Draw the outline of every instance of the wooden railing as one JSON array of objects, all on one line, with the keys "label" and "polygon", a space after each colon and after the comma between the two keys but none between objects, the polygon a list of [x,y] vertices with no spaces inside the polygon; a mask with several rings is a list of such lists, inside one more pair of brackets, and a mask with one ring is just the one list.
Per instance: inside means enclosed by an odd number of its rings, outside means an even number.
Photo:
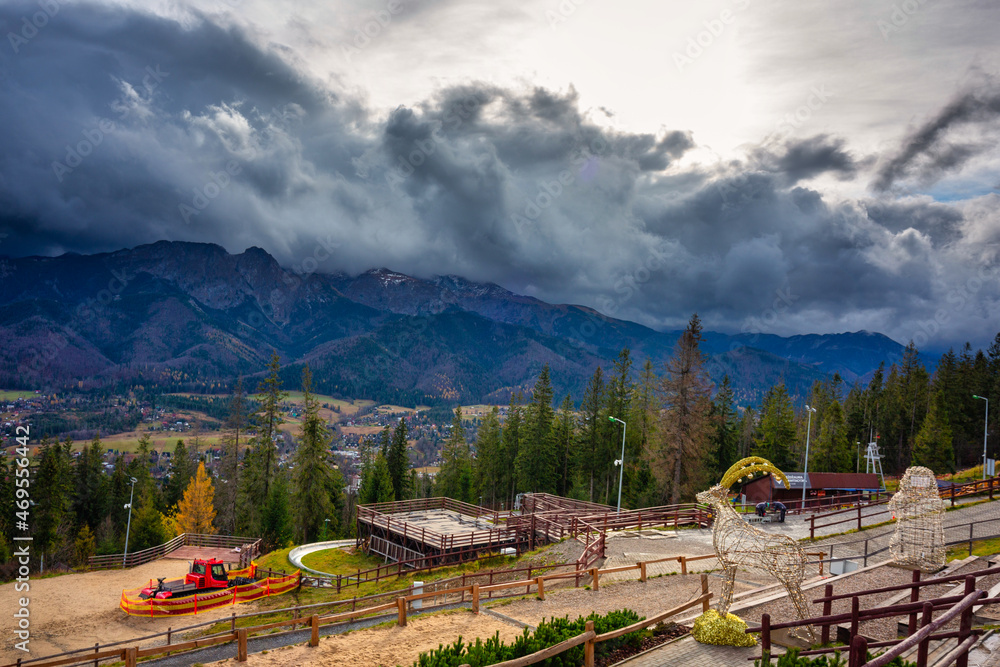
[{"label": "wooden railing", "polygon": [[[108,660],[130,662],[129,653],[134,653],[135,659],[166,653],[186,652],[218,643],[237,642],[237,658],[246,654],[246,642],[249,637],[281,627],[308,625],[313,628],[313,636],[318,642],[318,628],[324,626],[395,610],[399,625],[405,625],[409,602],[444,597],[444,604],[422,608],[428,610],[453,604],[447,598],[459,596],[463,603],[469,595],[473,612],[478,613],[481,599],[527,595],[534,589],[539,599],[545,600],[545,581],[579,579],[581,573],[573,572],[548,574],[530,577],[530,569],[528,578],[482,585],[476,583],[414,594],[413,587],[350,600],[333,601],[237,615],[234,611],[230,619],[216,619],[164,632],[104,645],[19,661],[1,667],[53,667],[86,662],[93,664]],[[713,557],[709,556],[673,556],[614,568],[589,570],[591,590],[599,591],[601,575],[638,569],[642,583],[647,581],[647,567],[652,564],[669,561],[681,562]],[[172,636],[229,621],[227,630],[182,643],[172,643]],[[276,614],[294,613],[292,619],[237,629],[237,620]],[[709,594],[707,575],[701,574],[702,596],[687,604],[691,606],[703,600],[706,608]],[[350,605],[351,610],[320,616],[318,610]],[[166,644],[140,648],[137,643],[165,637]],[[392,601],[358,608],[358,602],[374,602],[387,598]],[[513,591],[505,595],[493,595],[504,591]],[[469,577],[485,576],[483,572]],[[432,583],[441,584],[455,579]],[[512,571],[525,571],[527,567]],[[240,639],[241,631],[246,637]]]},{"label": "wooden railing", "polygon": [[234,548],[247,546],[249,549],[241,549],[240,558],[241,567],[248,566],[251,559],[259,555],[262,541],[258,538],[182,533],[166,543],[139,551],[130,553],[126,556],[122,554],[91,556],[88,560],[88,569],[108,569],[137,566],[163,557],[184,546],[198,546],[216,548]]},{"label": "wooden railing", "polygon": [[[862,530],[862,518],[891,514],[888,508],[877,512],[863,513],[863,508],[885,505],[889,502],[890,496],[882,499],[863,504],[859,502],[855,507],[818,514],[814,514],[804,520],[810,522],[810,539],[815,539],[815,533],[816,529],[847,523],[855,523],[858,530]],[[990,500],[993,500],[995,492],[1000,491],[1000,482],[994,476],[984,480],[980,480],[939,488],[939,495],[944,500],[950,500],[951,506],[955,506],[957,498],[983,494],[988,494]],[[827,518],[851,513],[851,517],[835,521],[817,524],[816,522]]]},{"label": "wooden railing", "polygon": [[[436,497],[387,503],[380,503],[357,506],[357,521],[359,525],[366,524],[373,528],[379,527],[402,536],[404,540],[408,537],[434,547],[442,553],[459,551],[476,547],[480,549],[497,549],[515,540],[514,532],[503,526],[500,521],[509,517],[509,513],[491,511],[466,503],[443,497]],[[497,528],[473,531],[467,533],[447,535],[425,527],[413,526],[404,519],[393,518],[393,514],[442,509],[456,512],[477,518],[487,517]]]},{"label": "wooden railing", "polygon": [[[976,578],[1000,573],[1000,566],[967,574],[946,576],[920,581],[920,573],[915,571],[912,583],[835,595],[832,584],[826,585],[823,597],[815,599],[813,603],[823,603],[822,616],[771,625],[769,614],[763,614],[760,627],[749,627],[746,632],[761,632],[761,659],[770,660],[771,634],[774,630],[819,626],[821,630],[821,644],[829,644],[831,627],[844,623],[850,623],[851,646],[850,667],[860,667],[865,661],[868,649],[894,647],[866,666],[880,667],[893,658],[918,645],[917,667],[926,667],[928,641],[957,638],[959,645],[951,661],[963,664],[961,658],[956,652],[961,649],[967,652],[980,630],[973,630],[971,626],[974,607],[1000,602],[1000,598],[986,598],[986,591],[976,590]],[[860,623],[867,621],[901,616],[908,617],[908,639],[870,642],[859,634]],[[861,610],[860,599],[867,596],[910,590],[910,602]],[[935,586],[964,580],[963,594],[944,596],[921,602],[919,598],[920,588]],[[851,599],[851,612],[832,614],[832,601]],[[937,631],[961,613],[962,618],[959,630],[946,632]],[[800,652],[802,656],[817,655],[842,650],[842,647],[828,647]],[[948,610],[935,621],[931,621],[932,613],[937,610]],[[921,613],[920,630],[917,624],[917,613]]]},{"label": "wooden railing", "polygon": [[[584,667],[593,667],[595,663],[595,654],[596,644],[621,637],[631,633],[640,631],[699,604],[703,606],[703,611],[708,611],[709,601],[713,594],[705,591],[701,596],[679,606],[622,628],[598,635],[595,633],[593,621],[586,621],[585,632],[555,645],[526,656],[494,664],[493,667],[526,667],[556,656],[582,644],[584,645]],[[707,580],[703,574],[703,584],[707,586]],[[467,662],[459,667],[471,667]]]}]

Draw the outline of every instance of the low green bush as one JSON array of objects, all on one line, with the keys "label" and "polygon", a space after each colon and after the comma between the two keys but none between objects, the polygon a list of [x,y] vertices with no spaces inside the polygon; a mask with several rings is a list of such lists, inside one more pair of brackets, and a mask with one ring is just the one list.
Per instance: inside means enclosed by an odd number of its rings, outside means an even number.
[{"label": "low green bush", "polygon": [[[799,649],[793,648],[776,659],[775,667],[845,667],[849,664],[846,655],[847,646],[843,657],[840,652],[806,657],[799,656]],[[887,663],[886,667],[915,667],[916,663],[905,661],[898,657]],[[880,654],[873,654],[869,652],[866,658],[866,663],[872,660]],[[754,663],[754,667],[761,667],[762,661],[758,659]],[[772,663],[766,661],[762,663],[764,667]]]},{"label": "low green bush", "polygon": [[[527,629],[510,646],[500,641],[498,633],[484,642],[477,638],[474,644],[465,644],[460,637],[450,646],[439,645],[438,649],[421,654],[412,667],[457,667],[466,663],[474,667],[482,667],[532,654],[583,633],[587,621],[593,621],[595,633],[601,634],[625,627],[644,619],[631,610],[612,611],[604,616],[594,613],[571,622],[567,617],[543,620],[532,634]],[[542,667],[576,667],[584,662],[584,649],[581,645],[536,664]],[[596,645],[597,656],[609,653],[624,646],[637,646],[649,631],[638,631]]]}]

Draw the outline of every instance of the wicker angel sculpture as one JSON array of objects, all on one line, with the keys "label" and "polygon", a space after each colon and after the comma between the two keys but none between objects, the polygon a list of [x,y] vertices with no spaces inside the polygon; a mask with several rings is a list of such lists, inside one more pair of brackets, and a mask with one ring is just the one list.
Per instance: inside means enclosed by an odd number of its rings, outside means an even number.
[{"label": "wicker angel sculpture", "polygon": [[944,503],[940,498],[934,473],[926,467],[916,466],[907,469],[900,482],[898,490],[889,501],[889,508],[897,522],[895,530],[890,542],[890,555],[894,564],[906,567],[915,567],[925,572],[937,571],[943,567],[946,559],[942,521],[944,512]]}]

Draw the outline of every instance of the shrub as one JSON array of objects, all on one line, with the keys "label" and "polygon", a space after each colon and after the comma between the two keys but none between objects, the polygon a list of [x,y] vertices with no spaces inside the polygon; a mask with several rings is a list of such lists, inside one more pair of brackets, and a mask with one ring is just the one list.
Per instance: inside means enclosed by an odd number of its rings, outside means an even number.
[{"label": "shrub", "polygon": [[[798,648],[791,648],[788,652],[777,658],[776,667],[846,667],[849,660],[839,652],[809,657],[800,657]],[[898,657],[887,663],[886,667],[915,667],[916,663],[904,661]],[[877,656],[868,652],[866,662],[873,660]],[[754,661],[754,667],[761,667],[761,660]],[[768,666],[769,662],[765,662],[764,667]]]}]

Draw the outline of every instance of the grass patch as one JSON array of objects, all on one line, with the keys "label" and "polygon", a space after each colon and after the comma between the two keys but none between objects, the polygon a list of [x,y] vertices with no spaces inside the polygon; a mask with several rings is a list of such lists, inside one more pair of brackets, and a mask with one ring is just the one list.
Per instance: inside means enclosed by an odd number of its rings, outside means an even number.
[{"label": "grass patch", "polygon": [[37,396],[33,391],[13,390],[0,390],[0,400],[15,400],[19,398],[29,399]]},{"label": "grass patch", "polygon": [[302,559],[303,564],[311,569],[332,574],[350,575],[357,572],[375,568],[384,564],[382,558],[365,554],[360,551],[353,553],[345,549],[333,548],[315,552],[306,555]]},{"label": "grass patch", "polygon": [[[973,546],[972,555],[980,557],[991,556],[1000,552],[1000,538],[991,538],[993,539],[973,540]],[[966,545],[955,545],[948,548],[946,553],[948,561],[968,557],[969,553],[967,542]]]},{"label": "grass patch", "polygon": [[[532,576],[538,576],[552,569],[539,561],[552,544],[522,555],[521,559],[511,556],[497,556],[476,562],[455,565],[429,571],[411,572],[405,570],[401,576],[393,575],[374,581],[348,586],[345,581],[340,593],[335,589],[304,587],[284,595],[265,598],[256,603],[256,611],[277,610],[298,605],[316,604],[371,596],[407,588],[415,580],[428,584],[440,580],[492,569],[506,569],[525,566],[525,559],[532,559]],[[277,571],[292,572],[295,568],[288,559],[289,548],[271,552],[257,559],[258,566]],[[343,552],[344,575],[358,570],[357,564],[348,567],[347,563],[358,562],[356,558],[371,558],[362,554],[358,555]],[[257,619],[248,624],[265,623],[263,619]],[[368,607],[383,601],[362,603]],[[291,616],[281,615],[272,620],[281,620]],[[380,559],[375,558],[375,565],[382,564]],[[336,554],[332,554],[330,558],[342,558]],[[342,607],[332,611],[343,611]],[[330,567],[338,567],[333,562]],[[525,572],[516,576],[526,576]],[[328,613],[321,609],[319,613]]]}]

